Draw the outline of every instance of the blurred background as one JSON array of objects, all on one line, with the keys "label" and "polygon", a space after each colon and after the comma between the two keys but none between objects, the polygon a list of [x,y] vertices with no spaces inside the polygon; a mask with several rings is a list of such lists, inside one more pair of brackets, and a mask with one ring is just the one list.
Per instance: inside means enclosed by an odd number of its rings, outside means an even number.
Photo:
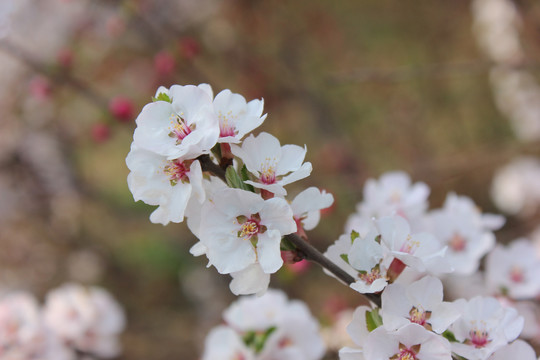
[{"label": "blurred background", "polygon": [[[136,116],[161,85],[210,83],[216,93],[227,88],[250,99],[263,97],[268,118],[259,131],[270,131],[284,143],[305,144],[314,169],[311,177],[290,186],[291,195],[309,186],[318,186],[334,194],[336,205],[326,212],[318,228],[307,235],[322,252],[342,233],[345,221],[361,198],[364,181],[390,170],[403,170],[431,187],[430,206],[439,208],[450,190],[470,197],[486,212],[499,212],[489,195],[495,171],[519,156],[539,157],[539,102],[540,2],[532,0],[507,1],[513,6],[482,11],[482,1],[420,1],[410,2],[210,0],[21,0],[11,2],[9,24],[1,29],[6,35],[0,42],[0,285],[4,290],[23,289],[42,297],[49,289],[68,281],[104,286],[125,306],[129,324],[122,338],[124,352],[120,359],[198,359],[207,330],[221,322],[221,312],[235,298],[228,289],[229,278],[207,268],[205,259],[192,257],[187,251],[196,241],[184,224],[154,225],[148,219],[153,208],[134,201],[127,187],[125,159],[131,143]],[[284,268],[272,279],[272,286],[287,290],[288,296],[305,300],[324,325],[338,309],[359,304],[354,292],[328,277],[316,266],[304,268]],[[536,203],[514,207],[498,237],[502,243],[529,234],[540,221]],[[526,85],[523,96],[511,102],[508,98]]]}]

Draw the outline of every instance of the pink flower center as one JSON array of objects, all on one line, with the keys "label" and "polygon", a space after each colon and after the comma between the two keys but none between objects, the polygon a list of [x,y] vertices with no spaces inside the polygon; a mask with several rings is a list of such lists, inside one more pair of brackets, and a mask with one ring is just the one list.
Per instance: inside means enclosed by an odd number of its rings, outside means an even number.
[{"label": "pink flower center", "polygon": [[412,323],[415,323],[424,326],[426,325],[426,320],[428,320],[429,319],[431,315],[431,311],[424,311],[423,309],[419,309],[419,308],[414,307],[409,311],[410,318],[409,318]]},{"label": "pink flower center", "polygon": [[284,337],[279,341],[278,346],[280,348],[284,348],[293,345],[293,341],[289,338],[288,337]]},{"label": "pink flower center", "polygon": [[509,276],[512,282],[516,283],[520,283],[524,282],[525,278],[523,269],[520,267],[516,265],[512,267],[510,271]]},{"label": "pink flower center", "polygon": [[261,165],[261,174],[260,179],[262,183],[267,184],[274,184],[276,181],[276,172],[275,174],[276,166],[276,159],[266,158],[264,163],[262,164]]},{"label": "pink flower center", "polygon": [[184,138],[190,134],[194,130],[195,126],[194,124],[190,126],[186,122],[186,120],[181,116],[184,114],[178,115],[173,114],[171,117],[171,124],[172,126],[171,131],[169,134],[170,137],[176,137],[177,141],[177,144],[180,144]]},{"label": "pink flower center", "polygon": [[225,115],[223,115],[220,111],[218,115],[220,131],[220,137],[226,137],[235,136],[236,134],[235,124],[234,121],[229,121],[234,118],[231,111],[230,111]]},{"label": "pink flower center", "polygon": [[477,328],[473,328],[473,329],[469,331],[470,343],[472,344],[477,348],[481,348],[486,346],[490,341],[488,338],[488,333],[485,329],[480,330]]},{"label": "pink flower center", "polygon": [[374,267],[369,273],[363,273],[359,274],[359,278],[367,284],[370,285],[376,280],[381,278],[381,276],[380,271],[378,267]]},{"label": "pink flower center", "polygon": [[239,236],[240,237],[244,239],[249,239],[255,235],[258,234],[259,230],[259,224],[254,220],[250,219],[242,224],[241,227],[240,231]]},{"label": "pink flower center", "polygon": [[420,349],[420,345],[416,345],[411,347],[412,348],[408,348],[404,345],[400,343],[399,348],[400,352],[389,358],[392,360],[417,360],[416,354],[417,354]]},{"label": "pink flower center", "polygon": [[415,355],[416,355],[415,353],[408,349],[401,351],[398,358],[400,360],[415,360],[417,359]]},{"label": "pink flower center", "polygon": [[455,233],[451,239],[450,238],[449,245],[450,247],[453,251],[458,252],[464,251],[466,247],[466,241],[464,237],[456,233]]},{"label": "pink flower center", "polygon": [[169,177],[170,183],[172,186],[176,185],[179,181],[183,182],[189,181],[188,174],[190,170],[188,162],[182,162],[178,160],[172,160],[165,166],[163,170],[165,174]]},{"label": "pink flower center", "polygon": [[237,353],[233,359],[234,360],[244,360],[247,358],[241,353]]},{"label": "pink flower center", "polygon": [[258,238],[257,239],[258,234],[262,234],[267,230],[266,226],[260,224],[261,219],[258,213],[248,217],[241,215],[236,218],[236,223],[240,224],[240,228],[237,234],[237,236],[243,240],[248,240],[252,241],[253,245],[256,246]]}]

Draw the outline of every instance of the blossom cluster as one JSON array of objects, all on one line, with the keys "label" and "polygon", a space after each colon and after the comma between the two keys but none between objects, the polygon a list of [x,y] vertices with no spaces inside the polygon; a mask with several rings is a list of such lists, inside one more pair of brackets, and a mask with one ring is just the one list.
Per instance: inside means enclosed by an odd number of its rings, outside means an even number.
[{"label": "blossom cluster", "polygon": [[[316,326],[304,305],[289,304],[283,294],[267,290],[271,275],[280,269],[287,255],[302,254],[307,236],[305,232],[318,224],[321,210],[332,205],[333,196],[314,187],[306,189],[289,201],[286,185],[309,176],[312,164],[304,161],[307,149],[296,145],[283,145],[269,133],[249,134],[265,120],[262,100],[246,101],[241,95],[225,90],[214,96],[210,85],[202,84],[158,89],[153,102],[145,106],[138,117],[132,145],[126,161],[129,168],[128,185],[135,199],[157,207],[150,216],[151,222],[165,224],[187,220],[188,227],[199,240],[189,251],[194,255],[205,255],[218,272],[232,275],[230,287],[233,294],[256,294],[263,297],[243,298],[225,312],[225,324],[213,330],[207,340],[203,359],[319,359],[324,351],[316,334]],[[423,183],[413,183],[404,172],[392,172],[366,182],[363,200],[347,221],[344,234],[319,258],[326,270],[372,301],[372,307],[360,307],[355,312],[348,331],[356,346],[341,348],[340,357],[346,360],[377,359],[423,360],[460,358],[472,360],[504,359],[515,350],[526,359],[534,357],[534,351],[524,342],[514,340],[519,336],[534,338],[539,322],[522,303],[540,295],[540,259],[527,240],[516,241],[507,248],[496,246],[495,233],[506,221],[502,216],[483,213],[470,198],[450,193],[441,208],[429,210],[429,187]],[[470,290],[452,302],[443,302],[443,282],[453,291],[459,283]],[[482,258],[487,257],[481,286],[470,286],[470,280],[476,279]]]},{"label": "blossom cluster", "polygon": [[350,286],[362,293],[373,293],[381,291],[389,281],[394,281],[403,271],[419,275],[428,273],[438,275],[448,273],[468,276],[478,270],[481,258],[489,252],[495,244],[495,236],[492,232],[504,225],[504,217],[481,213],[470,198],[452,193],[448,195],[442,208],[428,211],[429,187],[423,183],[412,184],[408,176],[402,172],[391,172],[383,175],[378,181],[373,179],[368,180],[364,188],[364,200],[357,205],[357,212],[350,216],[345,227],[345,233],[327,250],[326,255],[358,280]]},{"label": "blossom cluster", "polygon": [[227,360],[232,359],[255,360],[321,360],[325,352],[325,346],[319,333],[319,326],[317,320],[313,317],[305,304],[299,300],[289,301],[283,292],[276,290],[269,290],[261,297],[244,297],[238,300],[225,310],[223,316],[226,324],[213,328],[207,337],[202,360]]},{"label": "blossom cluster", "polygon": [[[146,105],[136,120],[137,126],[130,152],[125,160],[129,168],[128,185],[135,199],[157,207],[149,218],[154,223],[182,222],[186,217],[189,228],[200,240],[190,251],[195,255],[206,255],[209,261],[220,273],[232,275],[231,290],[236,294],[262,293],[267,289],[271,274],[276,272],[283,264],[281,253],[282,236],[297,232],[301,234],[317,225],[321,209],[328,207],[334,202],[332,195],[313,187],[304,190],[291,201],[284,200],[287,194],[286,186],[311,174],[311,163],[305,162],[306,148],[295,145],[281,145],[277,138],[267,132],[245,136],[265,121],[262,100],[246,101],[243,96],[224,90],[215,96],[209,84],[158,88],[153,102]],[[219,172],[225,172],[225,179],[219,176]]]},{"label": "blossom cluster", "polygon": [[125,326],[125,317],[122,308],[106,290],[96,287],[86,287],[75,284],[66,284],[58,288],[51,290],[46,297],[45,303],[42,308],[31,294],[24,292],[18,292],[8,293],[0,298],[0,358],[8,360],[28,360],[32,359],[47,360],[76,360],[81,355],[86,355],[98,359],[112,358],[120,354],[118,336],[123,330]]},{"label": "blossom cluster", "polygon": [[456,355],[469,360],[496,359],[510,359],[498,353],[505,352],[508,346],[525,348],[519,355],[520,359],[536,360],[533,349],[527,343],[519,341],[507,345],[517,338],[523,326],[523,317],[519,317],[515,309],[501,305],[495,298],[478,296],[468,300],[461,299],[451,303],[442,301],[443,297],[442,284],[437,278],[427,276],[406,286],[397,283],[389,285],[383,293],[381,309],[373,310],[365,306],[357,308],[347,329],[356,346],[340,349],[340,360],[403,359],[451,359]]},{"label": "blossom cluster", "polygon": [[[504,219],[497,215],[483,214],[469,198],[450,193],[442,208],[428,211],[429,188],[423,183],[412,184],[406,173],[392,172],[367,182],[364,189],[364,200],[357,205],[357,212],[350,217],[346,225],[346,232],[327,250],[326,255],[351,275],[356,280],[349,286],[360,292],[381,294],[381,308],[360,307],[356,311],[347,330],[358,347],[345,347],[340,352],[341,359],[450,359],[453,354],[466,359],[504,359],[502,353],[508,354],[507,346],[524,353],[523,358],[535,359],[534,352],[529,345],[520,341],[507,345],[519,336],[536,339],[540,322],[534,314],[537,310],[524,300],[532,300],[540,295],[540,259],[531,242],[525,239],[517,239],[508,247],[496,246],[493,231],[503,226]],[[451,302],[443,302],[443,283],[433,275],[442,277],[452,291],[460,283],[463,290],[458,297],[464,297]],[[486,256],[485,275],[480,279],[479,263]],[[479,279],[473,286],[471,279]]]}]

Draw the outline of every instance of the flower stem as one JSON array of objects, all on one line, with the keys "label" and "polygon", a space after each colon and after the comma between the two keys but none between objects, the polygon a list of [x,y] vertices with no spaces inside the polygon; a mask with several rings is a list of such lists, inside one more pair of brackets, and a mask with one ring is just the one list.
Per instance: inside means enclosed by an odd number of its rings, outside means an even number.
[{"label": "flower stem", "polygon": [[[289,234],[284,237],[293,244],[297,249],[297,251],[301,252],[305,259],[316,263],[326,269],[347,285],[354,283],[355,279],[345,271],[335,264],[309,243],[296,234]],[[225,181],[225,171],[210,159],[209,155],[202,155],[197,158],[200,161],[202,170],[207,171]],[[367,299],[380,307],[381,305],[381,298],[379,294],[361,294]]]},{"label": "flower stem", "polygon": [[218,165],[214,163],[211,159],[209,155],[202,155],[197,158],[200,162],[202,171],[205,171],[209,172],[218,177],[225,182],[226,182],[225,174],[225,170],[224,170]]},{"label": "flower stem", "polygon": [[[284,236],[295,245],[298,251],[302,252],[306,259],[316,263],[326,269],[346,284],[349,285],[355,282],[355,279],[345,271],[335,264],[309,243],[296,234],[289,234]],[[379,307],[381,306],[381,297],[377,294],[362,294],[365,298],[374,303]]]}]

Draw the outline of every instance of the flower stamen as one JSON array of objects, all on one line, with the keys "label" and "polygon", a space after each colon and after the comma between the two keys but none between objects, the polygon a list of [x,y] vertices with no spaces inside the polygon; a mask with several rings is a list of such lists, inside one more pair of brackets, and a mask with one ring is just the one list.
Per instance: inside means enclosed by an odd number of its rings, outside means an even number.
[{"label": "flower stamen", "polygon": [[169,136],[177,139],[177,144],[180,144],[184,138],[190,134],[195,128],[195,124],[189,125],[187,123],[183,116],[183,112],[179,115],[175,114],[170,115],[171,125]]},{"label": "flower stamen", "polygon": [[271,159],[272,158],[267,157],[264,162],[261,166],[261,174],[260,179],[262,183],[267,184],[274,184],[276,181],[276,176],[275,172],[276,168],[276,160],[275,158]]},{"label": "flower stamen", "polygon": [[405,241],[401,247],[399,251],[404,252],[409,254],[413,254],[420,245],[420,242],[416,240],[413,240],[411,235],[408,235]]},{"label": "flower stamen", "polygon": [[180,180],[182,183],[189,182],[188,174],[190,171],[190,164],[187,164],[187,162],[182,162],[178,160],[173,160],[168,162],[168,164],[163,168],[163,172],[168,176],[171,186],[175,186]]},{"label": "flower stamen", "polygon": [[475,322],[473,322],[473,327],[469,332],[469,337],[470,338],[465,341],[466,344],[471,344],[475,346],[475,348],[482,348],[486,346],[487,344],[491,342],[492,341],[488,339],[489,334],[487,330],[485,328],[485,323],[482,322],[483,327],[482,325],[480,328],[475,325]]}]

